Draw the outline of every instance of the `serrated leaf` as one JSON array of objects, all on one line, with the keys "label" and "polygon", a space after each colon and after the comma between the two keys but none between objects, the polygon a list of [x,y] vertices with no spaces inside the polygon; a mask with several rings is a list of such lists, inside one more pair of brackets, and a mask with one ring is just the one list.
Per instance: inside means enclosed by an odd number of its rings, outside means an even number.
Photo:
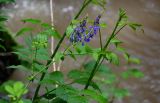
[{"label": "serrated leaf", "polygon": [[93,51],[91,47],[87,45],[85,45],[85,51],[88,53],[92,53]]},{"label": "serrated leaf", "polygon": [[9,93],[13,95],[15,94],[13,87],[12,87],[8,85],[6,85],[5,88],[5,90]]},{"label": "serrated leaf", "polygon": [[28,22],[29,23],[36,24],[40,24],[41,22],[41,20],[30,18],[26,19],[21,20],[25,23]]},{"label": "serrated leaf", "polygon": [[107,99],[103,97],[100,93],[96,92],[97,91],[86,89],[88,90],[83,90],[81,93],[86,96],[90,96],[92,100],[93,99],[95,100],[99,103],[106,103],[107,101]]},{"label": "serrated leaf", "polygon": [[13,94],[19,98],[20,96],[27,93],[29,91],[23,87],[25,87],[23,83],[21,82],[16,82],[13,84],[13,88],[16,94]]},{"label": "serrated leaf", "polygon": [[118,98],[122,98],[130,95],[130,94],[127,89],[119,88],[115,88],[113,91],[115,97]]},{"label": "serrated leaf", "polygon": [[8,101],[6,100],[0,99],[0,103],[8,103]]},{"label": "serrated leaf", "polygon": [[128,61],[130,57],[130,55],[126,52],[123,54],[125,59]]},{"label": "serrated leaf", "polygon": [[95,5],[102,7],[104,9],[105,9],[106,1],[107,0],[92,0],[92,3]]},{"label": "serrated leaf", "polygon": [[94,77],[94,79],[108,85],[108,84],[112,84],[116,82],[117,80],[116,75],[115,75],[112,73],[108,73],[105,75],[104,73],[104,77],[97,77],[99,76]]},{"label": "serrated leaf", "polygon": [[119,11],[119,16],[121,17],[126,15],[126,11],[124,9],[120,8]]},{"label": "serrated leaf", "polygon": [[118,57],[115,53],[111,52],[106,52],[106,56],[107,60],[108,60],[114,64],[117,65],[119,65],[119,58]]},{"label": "serrated leaf", "polygon": [[86,97],[80,95],[80,92],[76,89],[70,86],[65,85],[57,87],[57,89],[52,93],[55,93],[59,99],[60,98],[63,99],[63,100],[68,102],[69,103],[89,103],[86,101],[88,100],[84,98]]},{"label": "serrated leaf", "polygon": [[47,23],[41,23],[41,26],[44,28],[48,29],[53,28],[53,26]]},{"label": "serrated leaf", "polygon": [[55,72],[50,73],[50,77],[60,83],[64,83],[64,78],[63,73],[59,71],[55,71]]},{"label": "serrated leaf", "polygon": [[51,103],[67,103],[67,102],[60,98],[56,98],[52,100]]},{"label": "serrated leaf", "polygon": [[126,52],[126,49],[121,47],[117,46],[116,49],[121,52]]},{"label": "serrated leaf", "polygon": [[57,52],[54,58],[55,61],[61,61],[62,60],[63,62],[64,58],[64,54],[60,52]]},{"label": "serrated leaf", "polygon": [[67,76],[72,79],[77,79],[81,78],[88,77],[88,74],[79,70],[71,70],[68,74]]},{"label": "serrated leaf", "polygon": [[128,24],[130,28],[132,28],[135,32],[138,28],[142,27],[142,25],[137,23],[130,23]]},{"label": "serrated leaf", "polygon": [[32,101],[28,99],[22,99],[23,103],[32,103]]},{"label": "serrated leaf", "polygon": [[50,28],[46,30],[41,32],[41,34],[48,35],[58,39],[62,38],[61,37],[60,33],[54,28]]},{"label": "serrated leaf", "polygon": [[107,26],[107,24],[105,23],[101,23],[98,25],[102,28],[106,28]]},{"label": "serrated leaf", "polygon": [[4,4],[3,3],[7,4],[10,3],[14,3],[16,1],[14,0],[0,0],[0,3]]},{"label": "serrated leaf", "polygon": [[119,40],[114,38],[113,40],[112,38],[110,42],[114,44],[115,44],[116,47],[123,42]]},{"label": "serrated leaf", "polygon": [[125,79],[130,78],[128,77],[132,77],[139,78],[144,77],[144,75],[140,70],[136,69],[132,68],[134,69],[129,69],[123,72],[122,72],[121,76]]},{"label": "serrated leaf", "polygon": [[[75,83],[81,84],[82,85],[86,85],[87,81],[88,83],[88,78],[90,77],[80,77],[82,78],[75,79],[74,82]],[[90,81],[90,82],[89,86],[100,92],[101,92],[101,90],[97,84],[93,81]]]},{"label": "serrated leaf", "polygon": [[[41,64],[35,63],[33,65],[34,69],[33,67],[34,71],[37,71],[45,72],[47,71],[43,68],[46,68],[46,66]],[[42,71],[42,70],[43,70],[44,71]]]},{"label": "serrated leaf", "polygon": [[91,54],[93,55],[91,56],[95,59],[93,60],[98,60],[99,54],[100,53],[95,52]]},{"label": "serrated leaf", "polygon": [[33,28],[25,27],[26,28],[21,28],[16,34],[16,36],[19,36],[27,32],[30,32],[34,30]]},{"label": "serrated leaf", "polygon": [[45,95],[44,98],[48,99],[52,99],[56,97],[56,94],[52,93],[51,94]]},{"label": "serrated leaf", "polygon": [[66,33],[68,38],[69,36],[70,38],[71,33],[75,32],[74,31],[75,26],[76,27],[75,25],[69,25],[67,28]]},{"label": "serrated leaf", "polygon": [[133,58],[130,57],[128,61],[129,63],[140,64],[140,60],[137,58],[135,58],[131,57]]},{"label": "serrated leaf", "polygon": [[57,85],[62,84],[64,83],[64,78],[63,73],[59,71],[55,71],[55,72],[50,73],[46,75],[44,79],[43,79],[41,83],[55,84],[59,84]]},{"label": "serrated leaf", "polygon": [[0,48],[2,48],[5,52],[6,50],[4,46],[0,44]]},{"label": "serrated leaf", "polygon": [[71,50],[67,50],[71,53],[70,54],[69,56],[73,59],[76,60],[76,58],[74,54]]},{"label": "serrated leaf", "polygon": [[1,16],[0,17],[0,22],[2,22],[6,21],[8,17],[3,15]]},{"label": "serrated leaf", "polygon": [[18,69],[23,71],[27,71],[28,72],[29,71],[28,68],[24,67],[26,66],[20,65],[11,65],[13,66],[8,66],[7,68],[11,69],[15,68],[13,69]]},{"label": "serrated leaf", "polygon": [[72,24],[75,25],[79,24],[80,22],[80,20],[72,20]]},{"label": "serrated leaf", "polygon": [[36,57],[37,60],[50,60],[51,58],[47,55],[45,55],[37,54]]},{"label": "serrated leaf", "polygon": [[[84,68],[87,72],[91,72],[94,67],[94,66],[96,63],[97,62],[93,60],[91,61],[90,61],[85,64],[84,63]],[[101,64],[98,69],[98,72],[102,72],[106,73],[110,70],[109,69],[105,64]]]}]

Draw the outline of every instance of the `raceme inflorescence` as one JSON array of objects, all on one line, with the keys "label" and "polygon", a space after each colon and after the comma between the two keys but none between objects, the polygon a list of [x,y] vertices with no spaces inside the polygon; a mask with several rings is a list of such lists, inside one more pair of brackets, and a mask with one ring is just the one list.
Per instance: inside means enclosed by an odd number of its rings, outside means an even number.
[{"label": "raceme inflorescence", "polygon": [[92,25],[88,27],[87,26],[87,19],[84,19],[80,24],[76,26],[73,32],[70,36],[70,42],[74,43],[81,42],[83,46],[85,43],[86,42],[90,42],[90,41],[94,36],[95,35],[97,34],[100,28],[99,24],[101,16],[102,15],[98,15],[94,21],[93,25]]}]

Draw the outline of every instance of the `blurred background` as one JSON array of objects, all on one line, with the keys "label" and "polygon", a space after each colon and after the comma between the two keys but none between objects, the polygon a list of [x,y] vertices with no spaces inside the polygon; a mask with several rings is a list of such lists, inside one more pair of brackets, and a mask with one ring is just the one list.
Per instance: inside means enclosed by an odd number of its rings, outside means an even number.
[{"label": "blurred background", "polygon": [[[135,33],[135,32],[128,28],[124,29],[117,37],[124,42],[122,47],[126,48],[131,55],[141,59],[141,65],[137,66],[145,73],[145,77],[141,79],[133,79],[126,82],[122,82],[120,85],[127,88],[132,92],[132,96],[126,98],[122,101],[115,101],[115,103],[160,103],[160,45],[160,5],[160,0],[107,0],[107,10],[104,14],[101,20],[107,23],[107,29],[103,30],[103,41],[105,42],[106,38],[111,32],[117,19],[118,15],[118,8],[124,8],[127,12],[128,17],[129,15],[129,20],[137,22],[142,24],[144,28],[145,33],[139,32]],[[11,32],[13,32],[13,36],[21,27],[28,26],[33,27],[33,25],[27,25],[21,22],[21,19],[28,18],[37,18],[45,22],[50,23],[50,15],[49,0],[16,0],[16,4],[7,5],[7,15],[10,17],[6,25],[8,26]],[[54,0],[54,24],[60,33],[64,32],[67,26],[79,9],[83,1],[84,0]],[[61,70],[65,73],[70,69],[76,68],[80,66],[87,58],[81,58],[78,62],[71,59],[63,62],[62,65]],[[83,13],[82,18],[88,13],[89,17],[94,19],[102,10],[96,6],[90,5]],[[25,73],[19,71],[15,71],[10,78],[18,80],[23,80],[25,77]],[[127,68],[122,61],[122,65],[118,68],[111,65],[108,65],[113,68],[115,72],[121,71],[123,69]],[[91,45],[98,46],[98,41],[96,37],[91,41]],[[17,38],[18,43],[22,43],[24,42],[22,38]]]}]

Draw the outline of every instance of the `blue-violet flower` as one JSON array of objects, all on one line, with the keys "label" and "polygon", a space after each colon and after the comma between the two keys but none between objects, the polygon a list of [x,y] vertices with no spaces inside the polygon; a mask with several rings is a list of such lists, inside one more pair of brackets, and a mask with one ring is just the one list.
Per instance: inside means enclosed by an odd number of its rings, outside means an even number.
[{"label": "blue-violet flower", "polygon": [[94,36],[95,35],[96,35],[100,28],[99,25],[100,20],[101,16],[102,15],[98,15],[95,20],[93,25],[91,26],[89,26],[88,30],[86,26],[87,22],[86,19],[81,22],[80,25],[79,25],[75,28],[73,33],[72,33],[70,37],[70,40],[72,43],[81,42],[83,46],[85,42],[90,42],[90,41]]}]

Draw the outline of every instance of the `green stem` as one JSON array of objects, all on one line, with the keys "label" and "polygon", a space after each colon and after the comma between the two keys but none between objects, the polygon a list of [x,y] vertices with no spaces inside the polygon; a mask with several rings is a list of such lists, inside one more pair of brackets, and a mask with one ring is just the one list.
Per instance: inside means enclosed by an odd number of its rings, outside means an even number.
[{"label": "green stem", "polygon": [[[93,78],[96,73],[97,69],[98,71],[99,64],[100,66],[102,62],[99,61],[101,61],[101,58],[103,62],[104,57],[103,59],[102,56],[103,58],[103,54],[100,54],[96,62],[96,64],[95,64],[93,69],[87,82],[84,88],[84,89],[88,89],[89,86],[91,81],[92,81]],[[117,33],[115,33],[118,27],[119,23],[121,20],[123,16],[120,16],[118,20],[117,21],[116,26],[114,28],[113,33],[112,31],[111,35],[108,40],[104,47],[103,47],[102,51],[105,51],[107,48],[110,42],[115,35]]]},{"label": "green stem", "polygon": [[[54,51],[54,52],[51,57],[51,60],[48,60],[46,65],[47,67],[44,69],[48,70],[48,65],[50,65],[51,62],[52,64],[52,59],[53,59],[57,52],[60,47],[60,45],[61,45],[63,41],[66,36],[66,30],[65,32],[60,40],[57,45]],[[74,18],[75,19],[77,19],[80,15],[84,9],[92,0],[88,0],[88,2],[87,2],[82,6],[80,10]],[[32,101],[34,102],[36,99],[38,95],[41,85],[42,84],[40,84],[39,83],[37,87]],[[42,73],[42,74],[39,81],[40,83],[42,81],[46,73]],[[87,0],[83,1],[85,2]]]},{"label": "green stem", "polygon": [[103,47],[102,42],[101,30],[99,28],[99,35],[100,43],[101,51]]}]

